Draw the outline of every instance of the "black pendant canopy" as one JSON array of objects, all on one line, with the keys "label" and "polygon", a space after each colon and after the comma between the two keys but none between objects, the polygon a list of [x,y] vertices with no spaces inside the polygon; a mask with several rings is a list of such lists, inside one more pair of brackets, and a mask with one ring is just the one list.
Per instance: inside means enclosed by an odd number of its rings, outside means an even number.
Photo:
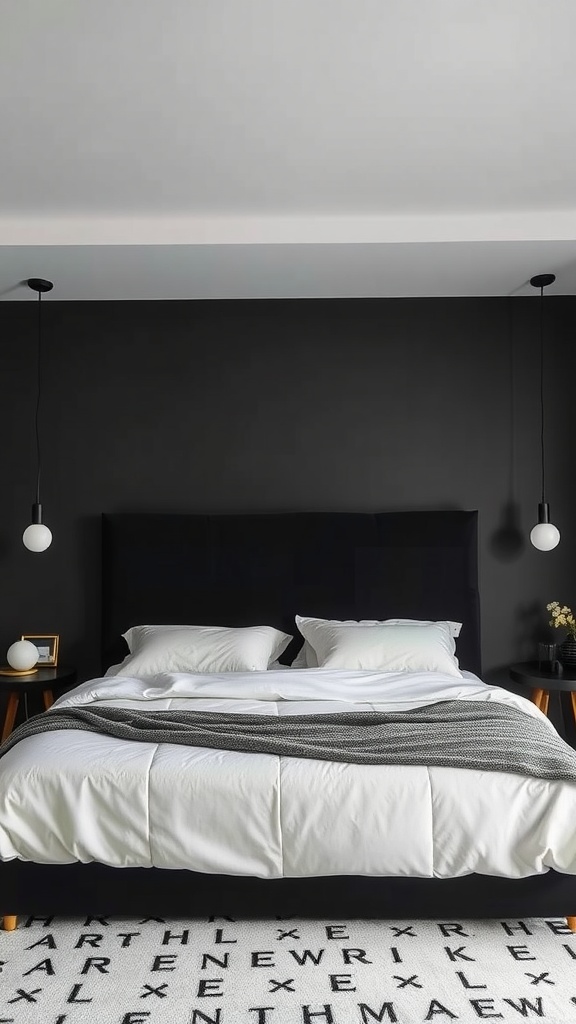
[{"label": "black pendant canopy", "polygon": [[556,275],[550,273],[548,274],[536,275],[530,279],[530,283],[533,287],[541,289],[545,288],[554,283],[556,279]]},{"label": "black pendant canopy", "polygon": [[34,291],[38,293],[45,293],[52,290],[54,286],[52,282],[45,279],[37,278],[31,278],[27,280],[28,286]]}]

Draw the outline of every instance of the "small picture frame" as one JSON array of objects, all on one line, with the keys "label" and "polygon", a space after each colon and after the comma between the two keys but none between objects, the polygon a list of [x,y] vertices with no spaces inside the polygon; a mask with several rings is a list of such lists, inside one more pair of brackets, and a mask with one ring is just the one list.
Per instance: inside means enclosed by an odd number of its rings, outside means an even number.
[{"label": "small picture frame", "polygon": [[59,635],[34,635],[22,635],[20,640],[25,640],[31,642],[38,648],[39,656],[37,666],[52,667],[57,667],[58,661]]}]

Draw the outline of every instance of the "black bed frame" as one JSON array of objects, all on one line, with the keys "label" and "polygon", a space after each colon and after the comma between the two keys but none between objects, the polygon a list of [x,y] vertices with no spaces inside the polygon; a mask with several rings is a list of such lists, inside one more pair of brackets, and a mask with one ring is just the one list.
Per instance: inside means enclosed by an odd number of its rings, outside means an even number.
[{"label": "black bed frame", "polygon": [[[461,667],[481,674],[477,557],[477,512],[447,511],[370,514],[334,513],[249,515],[104,515],[103,524],[102,668],[121,659],[127,651],[120,634],[130,626],[141,622],[240,625],[266,623],[294,633],[294,614],[339,618],[381,618],[448,619],[464,623],[456,648]],[[558,916],[576,914],[576,878],[554,872],[514,880],[478,875],[446,880],[438,879],[340,876],[269,880],[156,869],[111,868],[98,864],[40,865],[16,860],[0,864],[1,915],[79,915],[202,916],[213,914],[247,918],[272,915],[332,918],[373,917],[390,919]],[[295,640],[284,656],[289,662],[295,654],[299,644]]]}]

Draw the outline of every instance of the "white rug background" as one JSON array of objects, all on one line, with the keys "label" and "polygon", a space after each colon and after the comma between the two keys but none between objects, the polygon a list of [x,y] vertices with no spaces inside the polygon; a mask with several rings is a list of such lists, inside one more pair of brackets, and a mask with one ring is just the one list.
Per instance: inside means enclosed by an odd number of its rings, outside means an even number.
[{"label": "white rug background", "polygon": [[511,921],[362,921],[277,919],[238,922],[230,919],[109,919],[21,918],[16,933],[0,932],[0,1024],[231,1024],[371,1024],[375,1021],[420,1024],[429,1021],[546,1021],[550,1024],[576,1024],[576,939],[562,919]]}]

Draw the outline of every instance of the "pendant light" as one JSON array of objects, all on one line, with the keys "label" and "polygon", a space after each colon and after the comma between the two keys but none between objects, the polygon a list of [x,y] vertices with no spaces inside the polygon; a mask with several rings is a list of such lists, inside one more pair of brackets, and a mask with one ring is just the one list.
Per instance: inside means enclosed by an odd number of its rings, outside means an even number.
[{"label": "pendant light", "polygon": [[26,548],[33,552],[41,552],[47,549],[52,541],[52,534],[50,530],[42,521],[42,506],[40,500],[41,459],[40,453],[39,415],[41,399],[42,339],[42,319],[41,304],[42,294],[52,290],[53,283],[44,279],[32,278],[27,281],[28,286],[38,294],[38,323],[37,346],[37,394],[35,420],[36,448],[37,460],[36,491],[36,499],[32,506],[31,524],[24,531],[22,540]]},{"label": "pendant light", "polygon": [[530,284],[534,287],[540,289],[540,399],[541,421],[541,501],[538,506],[538,521],[531,531],[530,536],[531,543],[539,550],[548,551],[556,547],[560,540],[560,532],[550,521],[550,511],[545,495],[545,442],[544,399],[544,326],[543,320],[544,306],[543,294],[544,288],[552,284],[556,279],[554,274],[541,274],[530,279]]}]

